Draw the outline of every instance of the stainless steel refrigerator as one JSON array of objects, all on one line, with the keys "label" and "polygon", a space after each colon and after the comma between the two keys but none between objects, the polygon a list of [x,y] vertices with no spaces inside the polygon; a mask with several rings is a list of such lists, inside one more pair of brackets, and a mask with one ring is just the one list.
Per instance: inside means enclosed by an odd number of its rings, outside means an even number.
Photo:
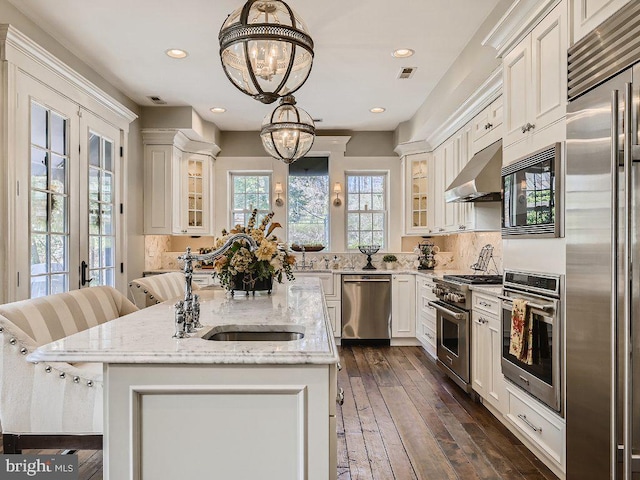
[{"label": "stainless steel refrigerator", "polygon": [[640,94],[640,2],[631,2],[631,6],[610,20],[590,36],[569,50],[569,98],[566,152],[566,239],[567,247],[565,359],[566,366],[567,480],[640,479],[640,162],[640,148],[638,144],[638,120]]}]

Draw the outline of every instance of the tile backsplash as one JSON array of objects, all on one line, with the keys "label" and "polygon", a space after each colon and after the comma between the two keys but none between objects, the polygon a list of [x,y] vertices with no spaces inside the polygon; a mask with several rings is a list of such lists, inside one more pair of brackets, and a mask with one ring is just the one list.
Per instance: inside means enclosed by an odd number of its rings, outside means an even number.
[{"label": "tile backsplash", "polygon": [[[494,247],[493,253],[495,264],[489,263],[490,273],[502,273],[502,240],[500,232],[469,232],[430,239],[440,247],[440,253],[436,255],[437,268],[446,268],[452,270],[470,270],[470,266],[477,262],[479,254],[483,246],[489,244]],[[145,236],[146,253],[145,264],[145,270],[172,269],[181,269],[177,257],[185,251],[170,251],[172,244],[170,236]],[[324,269],[328,263],[330,269],[341,269],[352,266],[357,269],[362,268],[366,263],[366,256],[358,252],[348,253],[319,252],[306,254],[306,262],[313,261],[314,268]],[[417,255],[410,252],[394,253],[398,259],[396,269],[412,269],[417,267]],[[384,253],[379,253],[373,256],[373,264],[378,268],[384,268],[382,260]],[[295,253],[300,263],[302,260],[302,254]]]}]

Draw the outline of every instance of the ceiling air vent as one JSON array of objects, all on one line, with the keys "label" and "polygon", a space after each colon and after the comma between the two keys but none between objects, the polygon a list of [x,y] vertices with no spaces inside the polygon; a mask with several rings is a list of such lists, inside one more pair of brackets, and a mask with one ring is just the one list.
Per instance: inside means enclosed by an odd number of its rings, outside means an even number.
[{"label": "ceiling air vent", "polygon": [[148,96],[147,98],[153,103],[157,105],[165,105],[168,103],[161,98],[162,97],[156,96]]},{"label": "ceiling air vent", "polygon": [[321,118],[315,118],[313,119],[314,123],[319,123],[323,122],[323,119]]},{"label": "ceiling air vent", "polygon": [[417,69],[417,67],[403,67],[400,71],[398,75],[399,80],[400,79],[408,79],[412,77]]}]

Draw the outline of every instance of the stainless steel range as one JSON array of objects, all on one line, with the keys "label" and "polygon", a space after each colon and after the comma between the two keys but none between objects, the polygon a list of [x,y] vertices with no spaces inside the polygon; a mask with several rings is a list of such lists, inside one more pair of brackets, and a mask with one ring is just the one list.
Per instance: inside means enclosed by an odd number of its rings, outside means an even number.
[{"label": "stainless steel range", "polygon": [[469,285],[493,285],[502,283],[502,277],[498,275],[446,275],[441,279],[434,279],[435,286],[433,292],[439,299],[428,303],[437,310],[437,363],[453,381],[466,391],[471,392],[470,375],[470,356],[471,332],[470,323],[472,299]]}]

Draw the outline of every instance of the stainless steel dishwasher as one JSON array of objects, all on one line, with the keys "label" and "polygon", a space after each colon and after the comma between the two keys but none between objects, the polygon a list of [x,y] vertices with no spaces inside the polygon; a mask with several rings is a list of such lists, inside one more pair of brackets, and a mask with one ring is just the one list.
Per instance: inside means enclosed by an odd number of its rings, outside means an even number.
[{"label": "stainless steel dishwasher", "polygon": [[391,275],[342,275],[342,340],[369,340],[390,341],[391,315]]}]

